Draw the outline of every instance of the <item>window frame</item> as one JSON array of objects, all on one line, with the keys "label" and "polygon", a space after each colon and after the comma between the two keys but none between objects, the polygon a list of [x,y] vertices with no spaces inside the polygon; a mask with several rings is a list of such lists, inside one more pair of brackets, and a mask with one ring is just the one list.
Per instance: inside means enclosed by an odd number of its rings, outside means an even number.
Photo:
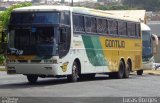
[{"label": "window frame", "polygon": [[[127,28],[127,22],[123,20],[119,20],[118,23],[118,35],[121,37],[128,37]],[[121,32],[122,34],[120,34],[120,30],[122,30],[125,26],[125,30],[124,30]],[[126,25],[123,25],[121,28],[120,25],[121,27],[120,22],[124,24]],[[125,34],[123,34],[123,33],[124,33]]]},{"label": "window frame", "polygon": [[[74,20],[73,16],[75,15],[82,16],[83,18],[83,25],[84,31],[75,31],[73,28],[73,32],[76,34],[82,33],[80,34],[85,35],[90,35],[105,36],[115,37],[126,38],[141,38],[140,29],[141,28],[136,26],[139,25],[140,27],[140,23],[138,22],[131,21],[127,20],[117,19],[105,17],[102,17],[90,15],[77,13],[73,13],[72,15],[72,19],[74,22],[73,18]],[[85,19],[89,17],[90,18],[94,18],[95,20],[95,29],[97,30],[93,31],[87,31],[86,22],[87,19]],[[100,32],[98,29],[98,20],[102,20],[103,22],[103,19],[106,23],[106,28],[105,28],[107,32]],[[121,22],[125,24],[124,28],[125,26],[125,35],[122,35],[118,32],[120,31],[120,27],[119,23]],[[110,23],[110,21],[114,23],[112,25],[114,26],[115,24],[116,28],[117,29],[112,29],[114,33],[113,34],[109,33],[110,31],[108,30],[113,27],[112,26],[110,27],[109,21]],[[130,28],[127,27],[131,24]],[[139,36],[137,35],[138,33],[139,30]],[[73,21],[73,25],[74,27],[74,23]],[[137,32],[138,27],[139,29]],[[89,25],[91,25],[90,23]],[[102,25],[101,27],[103,27]],[[123,28],[122,26],[121,28]],[[134,31],[133,29],[134,27]],[[132,33],[129,33],[130,32]]]}]

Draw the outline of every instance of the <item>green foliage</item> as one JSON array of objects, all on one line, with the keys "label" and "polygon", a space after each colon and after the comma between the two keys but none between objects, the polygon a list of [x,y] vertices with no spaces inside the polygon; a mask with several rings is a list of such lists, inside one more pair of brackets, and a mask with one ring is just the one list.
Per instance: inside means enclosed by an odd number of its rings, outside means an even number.
[{"label": "green foliage", "polygon": [[[10,16],[11,13],[13,9],[22,7],[31,6],[32,4],[33,3],[26,2],[22,3],[13,5],[6,10],[2,12],[0,12],[0,33],[2,33],[2,30],[7,29],[7,26],[9,22]],[[3,54],[1,55],[0,56],[0,64],[4,64],[5,58]],[[0,46],[0,51],[1,53],[3,46],[2,48],[2,43]],[[1,34],[0,36],[0,41],[1,39]],[[1,40],[0,42],[1,44]]]},{"label": "green foliage", "polygon": [[0,17],[1,25],[0,26],[2,26],[2,29],[6,29],[9,22],[10,16],[11,13],[13,9],[27,6],[31,6],[32,4],[28,2],[23,2],[25,3],[21,3],[19,4],[13,5],[10,7],[5,11],[1,13]]},{"label": "green foliage", "polygon": [[[0,30],[1,32],[3,28],[2,25],[2,21],[0,19]],[[1,11],[0,14],[0,18],[2,14],[2,13]]]},{"label": "green foliage", "polygon": [[5,58],[3,55],[0,55],[0,65],[4,64]]},{"label": "green foliage", "polygon": [[95,8],[97,9],[106,10],[124,10],[139,9],[144,9],[148,11],[160,11],[160,0],[122,0],[122,4],[116,4],[112,3],[114,4],[104,5],[99,5]]},{"label": "green foliage", "polygon": [[96,9],[104,10],[108,10],[109,9],[108,6],[97,6]]},{"label": "green foliage", "polygon": [[150,11],[159,11],[160,9],[160,0],[123,0],[123,4],[126,5],[130,6],[131,7],[135,7],[140,9],[144,9]]},{"label": "green foliage", "polygon": [[117,5],[99,5],[95,8],[97,9],[104,10],[124,10],[135,9],[133,8],[128,7],[130,6]]}]

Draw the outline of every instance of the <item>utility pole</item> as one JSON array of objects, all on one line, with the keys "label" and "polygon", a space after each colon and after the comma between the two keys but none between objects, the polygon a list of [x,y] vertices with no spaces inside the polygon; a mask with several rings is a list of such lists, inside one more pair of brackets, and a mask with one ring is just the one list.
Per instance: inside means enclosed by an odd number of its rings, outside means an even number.
[{"label": "utility pole", "polygon": [[47,4],[47,2],[49,1],[45,0],[45,4]]},{"label": "utility pole", "polygon": [[71,0],[71,6],[73,6],[73,0]]}]

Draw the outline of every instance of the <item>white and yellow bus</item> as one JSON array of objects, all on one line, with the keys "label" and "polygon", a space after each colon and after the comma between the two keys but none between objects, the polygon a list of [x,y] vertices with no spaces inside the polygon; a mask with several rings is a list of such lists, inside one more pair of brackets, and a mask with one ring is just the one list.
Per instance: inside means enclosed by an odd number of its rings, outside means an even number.
[{"label": "white and yellow bus", "polygon": [[102,12],[99,10],[90,9],[81,7],[55,6],[32,6],[30,7],[25,7],[16,9],[12,12],[8,28],[9,28],[8,38],[7,57],[7,64],[6,66],[8,74],[22,74],[26,75],[29,82],[33,83],[37,81],[38,77],[62,77],[66,76],[71,82],[76,82],[78,78],[87,78],[94,77],[96,73],[108,73],[110,77],[123,78],[128,78],[130,71],[139,71],[142,64],[142,44],[140,24],[138,20],[116,16]]}]

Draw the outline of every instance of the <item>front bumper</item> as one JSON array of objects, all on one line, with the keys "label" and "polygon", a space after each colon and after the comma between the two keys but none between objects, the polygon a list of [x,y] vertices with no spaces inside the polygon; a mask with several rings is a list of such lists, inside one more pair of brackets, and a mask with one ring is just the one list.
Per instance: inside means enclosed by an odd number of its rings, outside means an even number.
[{"label": "front bumper", "polygon": [[15,64],[14,63],[12,64],[7,64],[6,69],[7,69],[7,73],[10,74],[27,74],[25,75],[29,74],[40,75],[52,76],[59,75],[58,70],[58,66],[59,68],[58,64],[17,64],[19,63]]}]

